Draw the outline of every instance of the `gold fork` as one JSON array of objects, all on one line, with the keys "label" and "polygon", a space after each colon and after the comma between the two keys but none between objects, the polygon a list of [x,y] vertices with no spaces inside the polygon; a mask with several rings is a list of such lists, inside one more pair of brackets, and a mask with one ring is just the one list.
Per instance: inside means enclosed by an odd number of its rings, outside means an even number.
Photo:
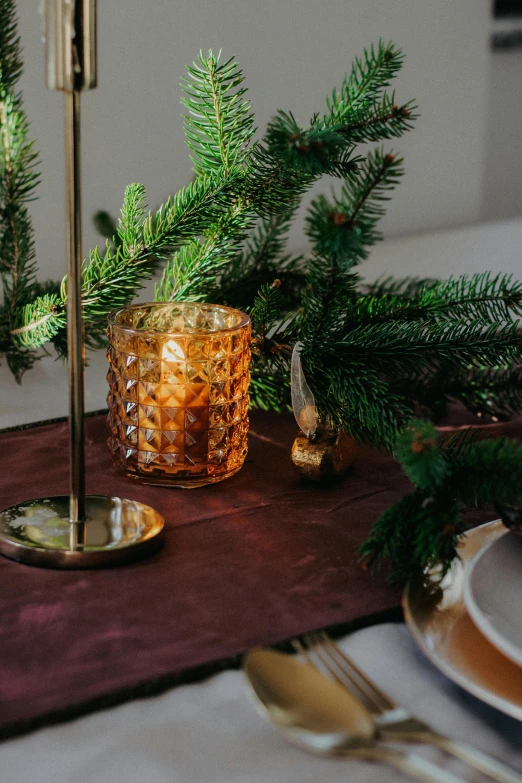
[{"label": "gold fork", "polygon": [[312,664],[340,683],[361,701],[372,714],[379,736],[382,740],[432,745],[456,757],[499,783],[522,783],[522,778],[508,767],[482,751],[478,750],[467,744],[456,741],[437,732],[424,722],[418,719],[406,709],[396,704],[380,689],[376,686],[325,632],[304,635],[302,642],[294,641],[294,648]]}]

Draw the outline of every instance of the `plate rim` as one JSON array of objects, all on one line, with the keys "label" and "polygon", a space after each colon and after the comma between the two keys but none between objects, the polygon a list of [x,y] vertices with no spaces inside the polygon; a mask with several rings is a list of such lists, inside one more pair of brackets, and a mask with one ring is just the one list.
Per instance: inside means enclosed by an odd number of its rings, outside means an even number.
[{"label": "plate rim", "polygon": [[484,612],[479,608],[474,597],[471,586],[471,579],[476,567],[484,555],[494,546],[500,541],[504,539],[504,535],[492,541],[477,553],[470,562],[465,573],[463,594],[466,608],[472,620],[481,632],[488,640],[492,644],[503,654],[520,667],[522,667],[522,648],[518,647],[505,638],[493,625],[488,619]]},{"label": "plate rim", "polygon": [[[402,600],[402,606],[406,624],[412,636],[419,647],[429,661],[450,680],[481,701],[522,722],[522,704],[511,701],[478,684],[457,670],[447,659],[437,655],[427,643],[414,617],[410,604],[410,598],[412,586],[412,580],[410,580],[403,591]],[[496,519],[470,529],[462,538],[488,529],[498,525],[501,520]],[[462,562],[462,567],[473,558],[463,557]],[[509,531],[505,530],[500,530],[496,540]],[[463,610],[467,612],[465,605]]]}]

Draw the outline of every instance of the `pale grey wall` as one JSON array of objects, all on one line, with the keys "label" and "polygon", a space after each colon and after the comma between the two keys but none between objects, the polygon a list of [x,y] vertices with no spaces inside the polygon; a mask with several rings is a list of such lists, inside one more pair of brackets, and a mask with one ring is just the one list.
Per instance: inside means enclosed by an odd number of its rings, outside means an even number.
[{"label": "pale grey wall", "polygon": [[488,220],[518,216],[522,215],[522,50],[518,49],[512,51],[498,51],[491,55],[491,75],[487,114],[487,141],[483,216]]},{"label": "pale grey wall", "polygon": [[[183,142],[179,100],[179,76],[201,48],[213,47],[237,56],[245,71],[259,126],[263,127],[276,108],[291,108],[304,124],[312,112],[323,107],[326,93],[340,81],[355,55],[380,36],[396,41],[407,53],[406,66],[397,86],[399,102],[416,96],[423,114],[416,131],[392,145],[406,154],[408,174],[384,224],[388,236],[474,222],[480,215],[484,167],[489,15],[490,0],[261,0],[108,0],[99,3],[99,88],[84,98],[84,181],[85,249],[99,241],[88,218],[97,207],[118,211],[125,185],[134,180],[145,183],[152,207],[190,178],[190,164]],[[61,277],[64,264],[63,145],[61,95],[48,92],[44,87],[41,27],[36,0],[19,0],[20,25],[25,50],[26,70],[22,85],[27,108],[42,157],[43,179],[39,201],[34,205],[39,261],[43,276]],[[303,242],[297,228],[292,241],[297,246]]]}]

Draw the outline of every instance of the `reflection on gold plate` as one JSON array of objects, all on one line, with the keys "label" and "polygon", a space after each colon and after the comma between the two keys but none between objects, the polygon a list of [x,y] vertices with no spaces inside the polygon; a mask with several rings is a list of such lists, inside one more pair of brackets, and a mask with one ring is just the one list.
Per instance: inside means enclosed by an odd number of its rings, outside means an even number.
[{"label": "reflection on gold plate", "polygon": [[487,544],[508,532],[498,519],[469,531],[463,539],[460,549],[461,561],[454,563],[451,571],[444,579],[440,587],[423,585],[421,578],[413,579],[408,586],[403,597],[403,605],[406,621],[414,638],[432,663],[453,681],[483,701],[522,721],[522,669],[496,649],[478,630],[468,615],[464,601],[464,578],[465,570],[477,552]]}]

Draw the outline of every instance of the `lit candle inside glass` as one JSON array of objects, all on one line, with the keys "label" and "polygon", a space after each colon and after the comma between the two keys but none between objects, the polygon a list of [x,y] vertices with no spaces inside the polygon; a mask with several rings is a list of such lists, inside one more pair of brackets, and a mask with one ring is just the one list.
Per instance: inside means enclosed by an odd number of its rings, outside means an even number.
[{"label": "lit candle inside glass", "polygon": [[[238,311],[220,306],[170,303],[136,306],[122,310],[112,316],[109,330],[112,347],[108,355],[111,363],[109,404],[112,436],[109,442],[115,463],[130,474],[155,483],[168,483],[192,486],[222,480],[237,471],[244,462],[248,424],[248,393],[250,349],[250,326],[248,317]],[[174,336],[168,331],[174,326],[179,333]],[[151,322],[157,331],[150,331]]]},{"label": "lit candle inside glass", "polygon": [[182,346],[179,343],[172,339],[167,340],[163,346],[162,353],[162,359],[167,362],[172,362],[185,361],[185,353]]}]

